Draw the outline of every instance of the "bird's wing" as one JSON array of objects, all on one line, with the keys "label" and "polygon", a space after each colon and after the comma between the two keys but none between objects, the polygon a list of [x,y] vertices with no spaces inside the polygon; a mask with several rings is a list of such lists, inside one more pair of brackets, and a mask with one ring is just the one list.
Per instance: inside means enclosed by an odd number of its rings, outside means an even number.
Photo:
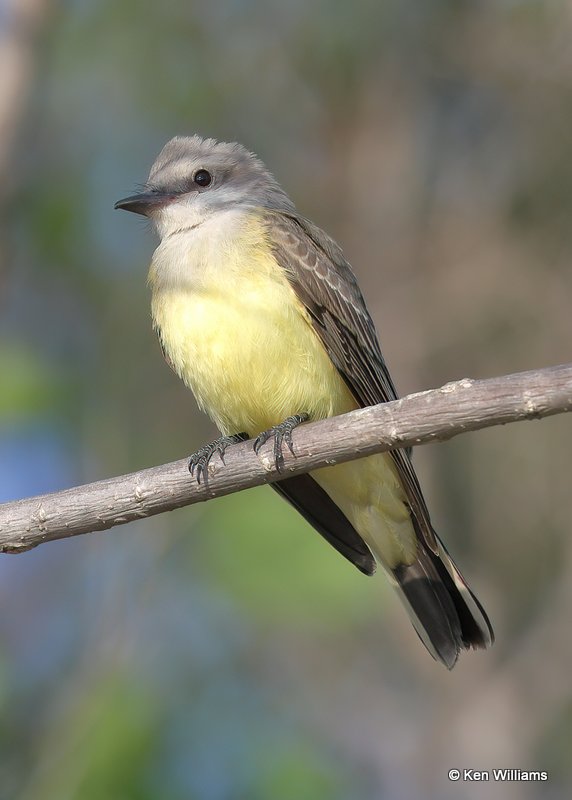
[{"label": "bird's wing", "polygon": [[[375,328],[354,275],[339,246],[319,228],[309,221],[296,215],[267,210],[269,228],[276,260],[284,270],[294,291],[309,313],[314,330],[320,338],[334,364],[360,406],[365,407],[397,399],[398,395],[382,355]],[[419,529],[428,547],[435,552],[439,552],[427,508],[407,450],[400,449],[391,452],[411,510],[417,520]]]},{"label": "bird's wing", "polygon": [[376,566],[374,557],[362,538],[342,512],[325,491],[309,474],[301,474],[272,484],[272,488],[292,504],[295,509],[341,554],[365,574],[370,575],[374,573]]}]

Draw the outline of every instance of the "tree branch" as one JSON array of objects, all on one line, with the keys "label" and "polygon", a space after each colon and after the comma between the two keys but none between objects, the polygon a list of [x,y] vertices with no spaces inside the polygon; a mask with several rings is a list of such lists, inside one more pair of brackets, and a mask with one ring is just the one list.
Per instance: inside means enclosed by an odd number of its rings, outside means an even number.
[{"label": "tree branch", "polygon": [[293,440],[296,457],[285,451],[283,472],[275,470],[271,441],[256,456],[249,442],[237,444],[227,451],[224,466],[216,456],[209,468],[209,486],[200,485],[188,474],[187,459],[66,490],[0,505],[0,552],[19,553],[46,542],[111,527],[318,468],[397,448],[446,440],[461,433],[522,420],[536,419],[572,410],[572,368],[571,364],[476,381],[465,379],[388,403],[302,426],[294,431]]}]

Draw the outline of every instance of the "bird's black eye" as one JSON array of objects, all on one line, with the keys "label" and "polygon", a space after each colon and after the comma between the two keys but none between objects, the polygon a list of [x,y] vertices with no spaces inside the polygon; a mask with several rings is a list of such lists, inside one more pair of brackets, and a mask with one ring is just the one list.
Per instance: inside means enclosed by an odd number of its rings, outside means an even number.
[{"label": "bird's black eye", "polygon": [[208,187],[212,182],[212,175],[208,170],[204,169],[199,169],[194,175],[193,179],[196,184],[202,188]]}]

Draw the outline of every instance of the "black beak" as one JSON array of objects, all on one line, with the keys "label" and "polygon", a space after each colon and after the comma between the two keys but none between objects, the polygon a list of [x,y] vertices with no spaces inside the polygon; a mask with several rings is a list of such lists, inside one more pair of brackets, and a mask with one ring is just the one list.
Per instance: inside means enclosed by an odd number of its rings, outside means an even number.
[{"label": "black beak", "polygon": [[118,201],[114,204],[114,208],[126,210],[141,215],[148,216],[152,211],[161,207],[176,199],[176,195],[168,193],[149,191],[127,197]]}]

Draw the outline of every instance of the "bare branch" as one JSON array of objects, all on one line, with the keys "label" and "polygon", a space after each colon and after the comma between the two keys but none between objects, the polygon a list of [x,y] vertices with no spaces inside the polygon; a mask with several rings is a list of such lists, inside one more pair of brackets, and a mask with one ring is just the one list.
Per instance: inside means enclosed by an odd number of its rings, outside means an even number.
[{"label": "bare branch", "polygon": [[572,410],[572,368],[571,364],[477,381],[465,379],[388,403],[303,426],[295,430],[293,438],[296,457],[285,451],[283,472],[279,473],[273,463],[271,441],[256,456],[249,442],[237,444],[227,451],[224,466],[217,457],[209,467],[209,486],[200,485],[189,475],[186,459],[168,464],[58,492],[0,505],[0,552],[19,553],[45,542],[109,528],[118,525],[318,468],[397,448],[445,440],[461,433],[522,420],[536,419]]}]

